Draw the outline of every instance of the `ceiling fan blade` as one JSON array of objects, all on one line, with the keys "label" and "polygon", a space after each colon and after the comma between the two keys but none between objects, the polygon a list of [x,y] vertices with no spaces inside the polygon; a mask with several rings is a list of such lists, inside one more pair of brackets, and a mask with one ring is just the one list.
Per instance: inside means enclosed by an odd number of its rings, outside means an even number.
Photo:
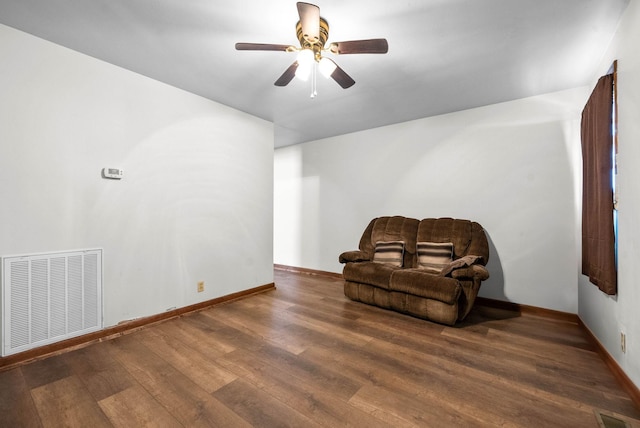
[{"label": "ceiling fan blade", "polygon": [[338,54],[357,54],[361,53],[374,54],[383,54],[388,52],[388,43],[386,39],[382,38],[378,39],[357,40],[341,42],[331,43],[330,48],[331,52]]},{"label": "ceiling fan blade", "polygon": [[320,11],[318,6],[308,3],[298,2],[297,5],[303,35],[306,40],[313,44],[319,41],[320,29]]},{"label": "ceiling fan blade", "polygon": [[291,48],[295,49],[291,45],[273,44],[250,43],[236,43],[235,46],[236,50],[247,50],[270,51],[287,51]]},{"label": "ceiling fan blade", "polygon": [[297,69],[299,64],[296,60],[292,65],[288,67],[282,75],[278,78],[274,84],[276,86],[280,86],[282,87],[288,85],[293,78],[295,77],[295,73]]},{"label": "ceiling fan blade", "polygon": [[343,89],[347,89],[355,84],[355,82],[343,69],[336,65],[335,69],[330,75]]}]

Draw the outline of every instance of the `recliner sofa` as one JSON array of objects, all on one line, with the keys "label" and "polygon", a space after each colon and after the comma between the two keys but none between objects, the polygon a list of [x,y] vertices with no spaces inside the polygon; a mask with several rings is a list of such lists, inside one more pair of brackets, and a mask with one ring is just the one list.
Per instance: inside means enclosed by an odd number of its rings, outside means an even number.
[{"label": "recliner sofa", "polygon": [[489,258],[488,242],[483,228],[476,221],[448,218],[429,218],[421,220],[399,216],[387,216],[372,219],[360,239],[359,250],[343,252],[339,257],[339,261],[345,264],[343,271],[345,295],[353,300],[448,325],[453,325],[467,316],[473,305],[482,282],[490,276],[485,266]]}]

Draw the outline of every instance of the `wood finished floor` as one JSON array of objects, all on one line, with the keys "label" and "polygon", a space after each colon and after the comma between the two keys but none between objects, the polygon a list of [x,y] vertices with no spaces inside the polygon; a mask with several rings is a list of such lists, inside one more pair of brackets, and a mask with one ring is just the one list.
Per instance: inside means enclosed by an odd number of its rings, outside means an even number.
[{"label": "wood finished floor", "polygon": [[69,427],[188,427],[197,426],[320,427],[459,427],[598,427],[594,408],[640,420],[640,413],[618,384],[577,324],[485,308],[476,308],[464,324],[451,328],[349,301],[342,293],[342,281],[333,278],[275,271],[276,290],[161,323],[115,339],[0,372],[0,427],[62,426]]}]

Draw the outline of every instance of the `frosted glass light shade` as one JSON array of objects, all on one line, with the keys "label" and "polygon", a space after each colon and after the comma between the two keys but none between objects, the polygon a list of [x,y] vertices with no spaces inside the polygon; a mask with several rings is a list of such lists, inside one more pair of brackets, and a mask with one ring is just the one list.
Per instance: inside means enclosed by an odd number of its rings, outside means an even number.
[{"label": "frosted glass light shade", "polygon": [[322,74],[327,78],[329,78],[334,71],[337,67],[337,66],[334,61],[328,58],[322,57],[319,63],[319,69]]},{"label": "frosted glass light shade", "polygon": [[295,73],[296,77],[304,81],[308,79],[311,72],[311,68],[314,62],[314,54],[312,50],[308,49],[302,49],[298,54],[297,60],[298,66]]}]

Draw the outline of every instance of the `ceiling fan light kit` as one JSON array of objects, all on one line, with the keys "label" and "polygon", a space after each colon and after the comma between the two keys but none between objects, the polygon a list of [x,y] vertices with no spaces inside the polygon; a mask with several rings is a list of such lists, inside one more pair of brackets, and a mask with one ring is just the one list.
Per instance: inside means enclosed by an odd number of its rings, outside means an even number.
[{"label": "ceiling fan light kit", "polygon": [[329,78],[335,70],[337,68],[337,64],[332,60],[328,58],[324,57],[318,62],[318,68],[321,73],[324,77]]},{"label": "ceiling fan light kit", "polygon": [[304,81],[307,81],[314,65],[315,60],[313,51],[309,49],[303,49],[299,51],[297,58],[298,66],[295,73],[296,77]]},{"label": "ceiling fan light kit", "polygon": [[298,52],[297,60],[274,82],[275,86],[286,86],[295,76],[306,82],[311,77],[312,83],[311,98],[316,97],[316,69],[326,78],[333,78],[344,90],[356,83],[350,76],[331,59],[323,56],[323,52],[337,55],[365,53],[374,54],[383,54],[388,52],[388,44],[386,39],[370,39],[331,43],[326,49],[325,45],[329,36],[329,23],[320,16],[319,6],[298,1],[297,6],[300,19],[296,25],[296,35],[301,47],[278,44],[244,43],[236,43],[235,48],[239,50],[252,50]]}]

